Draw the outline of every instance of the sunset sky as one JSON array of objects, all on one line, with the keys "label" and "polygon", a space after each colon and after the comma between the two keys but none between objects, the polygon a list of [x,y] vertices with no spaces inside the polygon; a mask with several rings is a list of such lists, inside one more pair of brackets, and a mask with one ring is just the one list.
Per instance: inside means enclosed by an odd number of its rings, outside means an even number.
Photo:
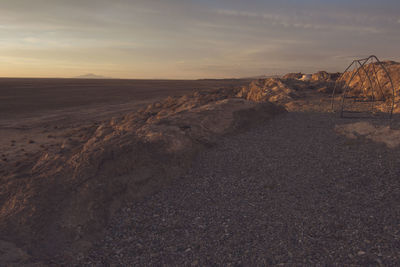
[{"label": "sunset sky", "polygon": [[231,0],[0,0],[0,77],[72,77],[88,73],[118,78],[178,78],[182,79],[244,77],[265,74],[279,74],[296,71],[313,72],[324,69],[330,71],[341,71],[355,58],[375,54],[380,58],[400,61],[400,0],[303,0],[282,0],[278,1],[258,0],[237,1]]}]

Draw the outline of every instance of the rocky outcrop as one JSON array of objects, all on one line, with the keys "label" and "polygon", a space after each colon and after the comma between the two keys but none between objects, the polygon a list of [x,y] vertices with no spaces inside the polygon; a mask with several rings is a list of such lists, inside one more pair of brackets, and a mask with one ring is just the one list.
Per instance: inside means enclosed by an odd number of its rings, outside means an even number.
[{"label": "rocky outcrop", "polygon": [[[367,77],[367,73],[371,80],[374,84],[378,81],[383,90],[384,90],[383,94],[393,94],[389,91],[391,88],[389,85],[390,82],[388,77],[383,69],[379,67],[378,63],[372,63],[365,66],[364,70],[360,70],[357,74],[356,70],[349,72],[344,73],[342,80],[347,83],[350,82],[351,93],[355,94],[360,93],[364,90],[369,89],[369,81]],[[392,79],[397,95],[400,89],[400,63],[395,62],[391,61],[386,61],[382,63],[386,68]],[[374,75],[376,70],[376,76]]]},{"label": "rocky outcrop", "polygon": [[314,81],[320,82],[322,81],[326,81],[330,80],[330,74],[325,71],[319,71],[319,72],[312,74],[311,80]]},{"label": "rocky outcrop", "polygon": [[[292,79],[314,82],[330,82],[335,81],[340,77],[341,73],[329,73],[325,71],[320,71],[313,74],[304,74],[300,72],[298,73],[291,73],[285,74],[282,78],[283,80]],[[305,76],[310,76],[308,77],[310,78],[306,77]]]},{"label": "rocky outcrop", "polygon": [[328,94],[332,93],[335,86],[335,82],[341,75],[341,73],[329,73],[325,71],[320,71],[313,74],[291,73],[286,74],[282,77],[282,81],[290,86],[290,87],[302,90],[307,89],[311,89],[315,90],[320,93]]},{"label": "rocky outcrop", "polygon": [[[332,94],[333,90],[334,90],[336,81],[341,75],[341,73],[329,73],[325,71],[320,71],[311,75],[310,83],[314,89],[315,88],[319,93],[329,94]],[[340,89],[339,87],[338,92]]]},{"label": "rocky outcrop", "polygon": [[259,79],[254,81],[247,86],[243,86],[236,96],[249,100],[259,102],[263,102],[268,101],[285,107],[289,111],[295,111],[319,109],[320,104],[310,101],[312,98],[306,97],[308,96],[315,95],[315,93],[331,94],[335,86],[335,82],[331,80],[325,81],[304,81],[297,79],[289,79],[269,78],[267,79]]},{"label": "rocky outcrop", "polygon": [[[349,95],[354,96],[362,94],[369,95],[373,94],[367,76],[367,73],[374,87],[378,89],[374,92],[375,98],[381,98],[383,95],[388,101],[392,101],[393,94],[392,89],[389,78],[385,71],[376,63],[372,63],[365,66],[363,70],[361,70],[356,74],[356,70],[344,73],[341,81],[341,85],[348,83],[350,88]],[[384,61],[383,64],[389,73],[393,82],[395,93],[395,112],[400,112],[400,107],[399,103],[400,97],[400,63],[392,61]],[[380,89],[378,88],[382,88],[382,92]]]},{"label": "rocky outcrop", "polygon": [[311,81],[316,82],[334,82],[340,77],[341,73],[329,73],[325,71],[320,71],[311,75]]},{"label": "rocky outcrop", "polygon": [[89,248],[94,240],[100,236],[110,217],[124,203],[135,199],[160,188],[188,168],[194,155],[205,147],[213,145],[220,136],[232,133],[258,123],[263,123],[270,118],[285,111],[285,109],[270,102],[257,103],[246,99],[236,97],[238,91],[234,89],[221,89],[205,92],[199,92],[181,97],[171,98],[153,104],[142,110],[89,127],[83,127],[72,136],[64,141],[60,147],[28,159],[25,168],[10,166],[4,178],[0,179],[0,234],[10,249],[5,256],[0,253],[0,262],[4,264],[6,256],[15,260],[16,255],[26,256],[24,251],[32,251],[33,256],[48,257],[73,257]]},{"label": "rocky outcrop", "polygon": [[289,80],[284,80],[277,78],[270,78],[268,79],[261,79],[253,81],[249,86],[244,86],[238,94],[237,97],[242,97],[248,100],[259,102],[264,102],[268,101],[276,104],[284,105],[295,99],[300,97],[301,95],[295,88],[299,88],[294,86],[294,84],[289,82]]},{"label": "rocky outcrop", "polygon": [[301,79],[303,77],[303,73],[299,72],[300,73],[291,73],[285,74],[283,77],[282,75],[282,79]]}]

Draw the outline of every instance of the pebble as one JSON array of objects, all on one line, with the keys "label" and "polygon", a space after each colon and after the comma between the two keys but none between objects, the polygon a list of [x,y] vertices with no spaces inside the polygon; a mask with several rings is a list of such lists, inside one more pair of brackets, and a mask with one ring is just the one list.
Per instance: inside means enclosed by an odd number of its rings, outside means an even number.
[{"label": "pebble", "polygon": [[[291,113],[275,118],[270,122],[243,133],[222,138],[218,144],[200,153],[187,173],[155,194],[133,203],[114,216],[107,234],[111,238],[101,242],[79,266],[91,261],[96,266],[111,263],[122,266],[156,266],[165,265],[178,266],[203,265],[226,266],[240,262],[242,266],[289,265],[336,265],[340,266],[365,265],[367,251],[381,251],[381,262],[393,267],[400,261],[398,253],[392,249],[399,243],[394,236],[384,235],[385,231],[398,228],[399,216],[393,213],[396,196],[395,188],[400,188],[400,181],[396,175],[400,168],[383,176],[378,170],[400,165],[400,150],[389,150],[384,146],[370,142],[357,142],[351,152],[347,151],[344,137],[338,137],[333,130],[335,124],[345,122],[332,120],[331,114]],[[117,258],[110,247],[125,250],[122,256]],[[380,163],[376,161],[376,155],[383,155]],[[266,189],[265,185],[274,185],[273,190]],[[317,127],[305,128],[307,124]],[[349,254],[355,247],[359,249]]]}]

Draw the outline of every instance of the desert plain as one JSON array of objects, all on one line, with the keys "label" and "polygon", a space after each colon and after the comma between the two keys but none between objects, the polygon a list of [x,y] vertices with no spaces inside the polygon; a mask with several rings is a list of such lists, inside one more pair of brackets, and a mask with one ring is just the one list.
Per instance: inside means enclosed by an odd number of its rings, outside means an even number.
[{"label": "desert plain", "polygon": [[189,93],[195,90],[238,86],[245,85],[249,80],[201,80],[195,81],[175,80],[124,80],[112,79],[108,80],[82,79],[1,78],[0,83],[0,148],[2,160],[0,164],[4,167],[7,162],[16,161],[25,155],[42,150],[46,147],[60,145],[64,138],[68,138],[68,132],[77,127],[93,125],[102,121],[134,111],[149,104],[163,99],[169,96],[178,96]]},{"label": "desert plain", "polygon": [[[400,157],[397,106],[391,119],[341,118],[331,109],[332,93],[341,74],[318,72],[306,79],[298,72],[277,78],[180,81],[168,80],[10,79],[0,79],[0,263],[19,265],[119,265],[123,266],[196,265],[316,265],[320,263],[352,265],[396,265],[400,260],[400,202]],[[399,63],[384,62],[394,78],[397,93],[400,80]],[[350,85],[354,94],[364,86],[361,77]]]}]

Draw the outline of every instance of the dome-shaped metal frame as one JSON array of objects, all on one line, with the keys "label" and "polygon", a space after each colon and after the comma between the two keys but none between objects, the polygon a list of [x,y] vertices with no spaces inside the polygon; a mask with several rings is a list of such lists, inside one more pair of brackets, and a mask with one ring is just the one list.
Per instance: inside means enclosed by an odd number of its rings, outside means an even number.
[{"label": "dome-shaped metal frame", "polygon": [[[355,60],[349,65],[336,82],[332,95],[332,111],[340,113],[340,117],[345,118],[381,117],[392,118],[395,101],[395,91],[392,79],[389,72],[381,61],[376,56],[372,55],[366,58]],[[356,91],[352,83],[358,75],[360,83]],[[382,70],[388,82],[384,83],[382,78],[381,80],[377,73]]]}]

